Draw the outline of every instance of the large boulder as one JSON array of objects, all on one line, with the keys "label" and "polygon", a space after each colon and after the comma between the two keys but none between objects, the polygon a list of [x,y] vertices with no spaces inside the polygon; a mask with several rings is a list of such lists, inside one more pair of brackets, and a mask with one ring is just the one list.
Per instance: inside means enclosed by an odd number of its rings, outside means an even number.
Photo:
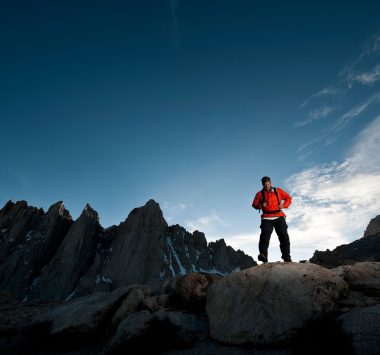
[{"label": "large boulder", "polygon": [[210,333],[211,337],[219,341],[234,344],[243,344],[250,343],[258,345],[279,343],[290,339],[310,320],[317,319],[332,311],[337,310],[337,301],[348,294],[348,284],[334,272],[314,264],[285,263],[277,262],[264,264],[241,271],[232,273],[224,278],[214,283],[208,288],[206,310],[209,319]]},{"label": "large boulder", "polygon": [[362,291],[377,293],[380,295],[380,262],[358,262],[352,265],[342,266],[331,270],[337,272],[349,285],[351,289]]},{"label": "large boulder", "polygon": [[334,271],[349,284],[350,290],[348,297],[344,300],[343,304],[349,307],[358,307],[374,305],[380,303],[380,262],[358,262],[352,265],[341,266],[330,270]]}]

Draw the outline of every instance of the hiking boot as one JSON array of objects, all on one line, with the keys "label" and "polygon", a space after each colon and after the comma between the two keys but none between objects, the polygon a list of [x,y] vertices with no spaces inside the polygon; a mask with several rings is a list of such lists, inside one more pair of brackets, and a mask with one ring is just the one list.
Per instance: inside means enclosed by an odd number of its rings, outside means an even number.
[{"label": "hiking boot", "polygon": [[268,262],[268,260],[266,256],[262,253],[261,252],[258,256],[258,260],[263,262],[264,263]]},{"label": "hiking boot", "polygon": [[285,257],[284,262],[292,262],[292,259],[290,258],[286,258]]}]

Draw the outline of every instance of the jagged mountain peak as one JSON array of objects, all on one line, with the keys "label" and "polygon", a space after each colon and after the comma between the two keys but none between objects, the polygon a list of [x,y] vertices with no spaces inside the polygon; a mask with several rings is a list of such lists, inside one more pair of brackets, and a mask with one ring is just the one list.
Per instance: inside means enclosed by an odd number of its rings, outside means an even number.
[{"label": "jagged mountain peak", "polygon": [[160,208],[158,201],[157,203],[154,199],[150,199],[146,202],[145,206],[147,207]]},{"label": "jagged mountain peak", "polygon": [[56,214],[56,213],[61,216],[64,216],[70,219],[72,219],[72,218],[69,212],[65,207],[64,203],[60,200],[50,206],[47,212],[47,214]]},{"label": "jagged mountain peak", "polygon": [[78,218],[84,217],[84,216],[91,219],[96,221],[99,222],[99,217],[97,211],[94,210],[89,203],[87,203],[84,208],[82,212],[80,217]]}]

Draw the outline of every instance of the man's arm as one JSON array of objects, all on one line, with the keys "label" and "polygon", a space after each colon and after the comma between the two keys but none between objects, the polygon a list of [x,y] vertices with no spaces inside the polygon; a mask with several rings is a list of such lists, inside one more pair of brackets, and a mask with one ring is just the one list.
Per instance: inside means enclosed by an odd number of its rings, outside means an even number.
[{"label": "man's arm", "polygon": [[279,205],[280,210],[281,209],[284,208],[288,208],[290,205],[292,201],[292,199],[290,195],[288,193],[281,189],[279,189],[280,191],[280,200],[281,200],[285,201]]},{"label": "man's arm", "polygon": [[252,203],[252,207],[256,209],[261,209],[262,199],[259,193],[256,193],[255,197]]}]

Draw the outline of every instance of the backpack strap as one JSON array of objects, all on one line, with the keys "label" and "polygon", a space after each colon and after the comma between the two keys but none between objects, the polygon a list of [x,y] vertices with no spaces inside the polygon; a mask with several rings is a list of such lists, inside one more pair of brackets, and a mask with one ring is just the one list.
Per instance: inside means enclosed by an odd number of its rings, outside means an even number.
[{"label": "backpack strap", "polygon": [[280,205],[280,201],[278,195],[276,187],[273,187],[273,189],[275,193],[277,199],[278,205]]}]

